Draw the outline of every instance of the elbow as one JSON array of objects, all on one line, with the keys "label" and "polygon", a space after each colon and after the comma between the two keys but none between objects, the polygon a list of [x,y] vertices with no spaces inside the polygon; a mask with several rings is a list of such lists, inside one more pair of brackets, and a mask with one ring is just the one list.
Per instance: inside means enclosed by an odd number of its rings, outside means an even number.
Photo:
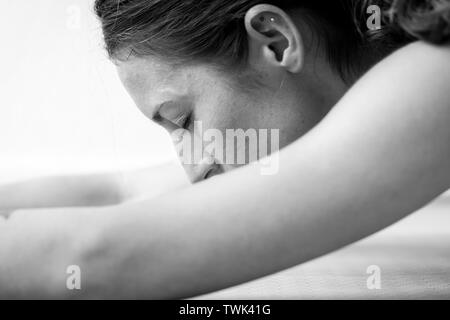
[{"label": "elbow", "polygon": [[82,210],[75,215],[69,215],[64,212],[43,213],[39,215],[47,222],[38,228],[32,227],[37,225],[34,215],[23,214],[14,216],[3,224],[3,228],[7,231],[4,235],[6,241],[0,247],[0,259],[3,263],[0,267],[0,298],[15,299],[65,299],[69,300],[97,298],[103,294],[101,288],[97,284],[102,281],[108,269],[107,264],[98,265],[98,260],[106,248],[101,238],[101,228],[95,220],[91,220],[89,224],[85,223],[92,214],[92,209]]},{"label": "elbow", "polygon": [[[91,219],[89,225],[84,225],[74,236],[69,247],[70,252],[65,260],[64,265],[60,265],[58,271],[64,273],[64,281],[58,281],[59,286],[64,285],[64,291],[61,296],[64,299],[108,299],[120,296],[122,291],[126,285],[126,281],[123,277],[124,271],[123,267],[126,254],[117,249],[120,245],[110,238],[107,228],[108,222],[101,217],[98,219]],[[102,217],[106,217],[114,216],[114,208],[98,208],[96,213],[103,212]]]}]

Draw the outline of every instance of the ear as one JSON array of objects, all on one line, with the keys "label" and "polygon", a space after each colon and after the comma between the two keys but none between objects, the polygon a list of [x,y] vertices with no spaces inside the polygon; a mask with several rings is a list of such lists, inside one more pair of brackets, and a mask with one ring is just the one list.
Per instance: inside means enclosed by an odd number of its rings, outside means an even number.
[{"label": "ear", "polygon": [[261,4],[253,7],[247,12],[245,19],[245,25],[248,35],[249,46],[250,54],[249,58],[251,63],[259,65],[263,64],[277,67],[281,67],[292,73],[298,73],[302,69],[304,60],[304,50],[302,38],[296,26],[290,17],[282,10],[276,6],[265,4]]}]

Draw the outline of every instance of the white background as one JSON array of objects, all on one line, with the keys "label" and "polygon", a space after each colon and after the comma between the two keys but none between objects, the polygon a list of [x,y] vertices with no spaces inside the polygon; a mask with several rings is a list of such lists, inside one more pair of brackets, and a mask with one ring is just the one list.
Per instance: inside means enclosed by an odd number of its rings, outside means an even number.
[{"label": "white background", "polygon": [[168,135],[142,115],[122,87],[116,74],[114,65],[109,61],[103,48],[100,26],[93,12],[91,0],[46,0],[32,1],[0,0],[0,29],[2,34],[0,56],[0,180],[27,176],[130,168],[147,166],[160,163],[175,157]]}]

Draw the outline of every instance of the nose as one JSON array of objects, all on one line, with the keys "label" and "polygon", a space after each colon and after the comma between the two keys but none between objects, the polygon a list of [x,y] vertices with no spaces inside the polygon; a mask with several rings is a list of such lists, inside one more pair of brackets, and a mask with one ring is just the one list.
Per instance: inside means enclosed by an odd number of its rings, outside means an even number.
[{"label": "nose", "polygon": [[216,163],[210,164],[212,163],[204,163],[189,165],[182,165],[191,183],[196,183],[208,179],[212,177],[220,174],[224,172],[224,170],[222,166]]},{"label": "nose", "polygon": [[[197,183],[220,173],[224,170],[215,162],[214,157],[206,154],[200,155],[196,152],[195,147],[196,147],[190,132],[179,128],[171,132],[170,132],[175,150],[179,158],[179,160],[191,183]],[[187,141],[187,144],[183,143]]]}]

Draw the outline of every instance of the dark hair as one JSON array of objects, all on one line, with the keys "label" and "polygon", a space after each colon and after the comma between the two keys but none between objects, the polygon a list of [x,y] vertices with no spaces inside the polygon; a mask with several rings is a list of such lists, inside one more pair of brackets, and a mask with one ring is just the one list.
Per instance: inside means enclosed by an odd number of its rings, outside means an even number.
[{"label": "dark hair", "polygon": [[[230,68],[240,66],[245,62],[248,49],[244,18],[247,11],[256,4],[266,3],[275,5],[287,11],[301,9],[308,17],[307,21],[312,22],[312,29],[319,33],[324,44],[330,62],[340,73],[344,79],[361,73],[389,53],[402,46],[417,39],[439,44],[450,41],[450,1],[444,0],[262,0],[95,0],[95,11],[101,21],[107,51],[112,58],[118,59],[126,48],[128,53],[138,56],[153,55],[181,62],[208,61]],[[368,30],[366,23],[369,15],[366,11],[369,5],[378,5],[382,11],[382,28],[378,30]]]},{"label": "dark hair", "polygon": [[[363,41],[368,44],[377,51],[388,53],[413,41],[420,40],[438,45],[441,45],[450,42],[450,0],[363,0],[361,1],[355,0],[356,3],[361,2],[360,6],[354,14],[355,24],[357,25]],[[364,14],[370,5],[376,5],[382,10],[382,28],[378,30],[371,30],[361,27],[361,23],[365,23],[365,19]]]}]

